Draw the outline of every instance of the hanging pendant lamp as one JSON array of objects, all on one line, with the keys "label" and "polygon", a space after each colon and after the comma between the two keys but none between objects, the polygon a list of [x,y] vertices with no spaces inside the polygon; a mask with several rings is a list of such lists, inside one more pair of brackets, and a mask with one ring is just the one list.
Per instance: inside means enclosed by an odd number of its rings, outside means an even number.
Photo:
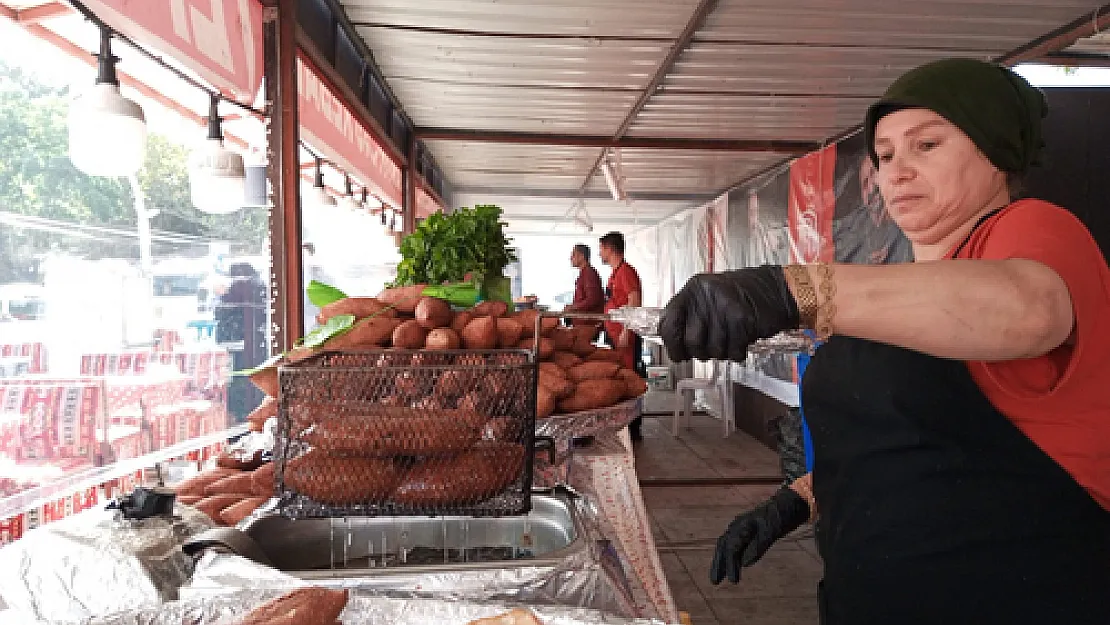
[{"label": "hanging pendant lamp", "polygon": [[218,114],[219,95],[212,95],[209,110],[207,138],[203,145],[192,154],[188,167],[192,202],[197,209],[208,214],[228,214],[239,210],[244,206],[246,198],[246,177],[245,164],[242,155],[225,147],[222,129],[222,121]]},{"label": "hanging pendant lamp", "polygon": [[127,176],[135,174],[144,163],[147,134],[145,115],[140,105],[122,95],[115,66],[119,59],[111,53],[111,32],[106,28],[101,28],[101,39],[96,83],[89,91],[74,99],[70,106],[68,121],[70,159],[78,170],[92,176]]}]

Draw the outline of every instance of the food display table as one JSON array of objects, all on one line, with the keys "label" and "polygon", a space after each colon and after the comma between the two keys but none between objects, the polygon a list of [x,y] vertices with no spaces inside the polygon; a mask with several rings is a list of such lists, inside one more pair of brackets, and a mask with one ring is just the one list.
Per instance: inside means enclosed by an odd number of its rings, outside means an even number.
[{"label": "food display table", "polygon": [[629,432],[625,429],[620,432],[599,437],[590,446],[574,450],[570,471],[571,485],[589,498],[599,509],[604,534],[614,542],[628,578],[637,610],[645,617],[660,619],[669,623],[678,623],[678,612],[655,546],[648,515],[642,499]]}]

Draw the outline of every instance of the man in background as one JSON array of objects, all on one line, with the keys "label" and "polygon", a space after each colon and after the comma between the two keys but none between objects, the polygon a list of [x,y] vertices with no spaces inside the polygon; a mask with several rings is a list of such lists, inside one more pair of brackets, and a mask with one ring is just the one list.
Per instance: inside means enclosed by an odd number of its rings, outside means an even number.
[{"label": "man in background", "polygon": [[[625,259],[625,241],[621,232],[610,232],[599,240],[599,254],[602,262],[612,268],[605,294],[606,300],[603,309],[606,313],[624,306],[638,307],[642,306],[642,288],[640,278],[637,272]],[[607,343],[620,354],[622,366],[635,371],[642,377],[646,377],[646,371],[642,359],[642,338],[620,324],[606,321],[604,325]],[[629,426],[631,436],[634,441],[642,440],[642,417],[637,417]]]},{"label": "man in background", "polygon": [[[564,308],[564,312],[574,312],[598,314],[602,313],[604,309],[605,299],[600,277],[597,271],[590,263],[591,250],[586,244],[578,244],[573,247],[570,259],[571,265],[580,271],[575,283],[574,297],[572,303]],[[596,322],[582,319],[568,319],[571,326],[598,325]]]}]

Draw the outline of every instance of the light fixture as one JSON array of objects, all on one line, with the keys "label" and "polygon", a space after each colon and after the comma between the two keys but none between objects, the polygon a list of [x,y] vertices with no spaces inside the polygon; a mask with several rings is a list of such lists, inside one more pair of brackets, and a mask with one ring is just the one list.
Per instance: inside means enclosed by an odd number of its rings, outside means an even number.
[{"label": "light fixture", "polygon": [[[612,151],[605,155],[601,164],[601,169],[612,197],[614,201],[622,201],[630,204],[630,200],[624,187],[624,182],[620,156],[620,152]],[[616,167],[611,160],[611,157],[616,159]]]},{"label": "light fixture", "polygon": [[210,100],[208,123],[208,134],[204,144],[191,155],[188,169],[190,182],[192,204],[200,211],[211,214],[229,214],[241,209],[245,203],[246,189],[246,175],[244,159],[241,155],[225,147],[222,129],[222,121],[218,113],[219,95],[213,94]]},{"label": "light fixture", "polygon": [[350,177],[348,174],[344,174],[345,188],[345,195],[339,201],[339,205],[351,212],[361,212],[363,208],[363,203],[354,193]]},{"label": "light fixture", "polygon": [[383,226],[387,226],[388,224],[387,216],[385,208],[383,206],[380,212],[381,224]]},{"label": "light fixture", "polygon": [[145,115],[140,105],[122,96],[115,66],[119,59],[111,54],[111,32],[102,26],[97,79],[91,90],[74,99],[70,106],[68,122],[70,159],[78,170],[93,176],[126,176],[134,174],[140,169],[144,161],[147,133]]},{"label": "light fixture", "polygon": [[328,193],[323,181],[323,159],[319,157],[315,157],[315,175],[313,189],[312,193],[306,198],[307,202],[317,207],[333,207],[337,206],[337,201]]}]

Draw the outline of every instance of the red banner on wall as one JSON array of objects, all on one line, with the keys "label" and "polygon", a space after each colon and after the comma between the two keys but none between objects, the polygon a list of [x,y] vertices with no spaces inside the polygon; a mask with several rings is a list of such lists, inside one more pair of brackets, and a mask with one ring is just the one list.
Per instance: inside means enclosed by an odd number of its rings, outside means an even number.
[{"label": "red banner on wall", "polygon": [[809,154],[793,162],[790,167],[790,185],[788,218],[790,231],[792,262],[812,263],[817,262],[833,262],[835,253],[832,233],[836,202],[835,183],[836,145],[831,145],[823,149]]},{"label": "red banner on wall", "polygon": [[302,138],[308,143],[325,153],[326,157],[370,187],[376,196],[397,208],[403,205],[402,171],[380,144],[324,82],[308,60],[302,55],[298,55],[297,66],[299,107],[298,112]]},{"label": "red banner on wall", "polygon": [[418,186],[416,196],[416,218],[422,219],[441,211],[444,208],[423,188]]},{"label": "red banner on wall", "polygon": [[89,9],[111,27],[140,43],[155,49],[196,72],[206,80],[241,101],[252,102],[260,89],[263,71],[262,8],[258,0],[84,0]]}]

